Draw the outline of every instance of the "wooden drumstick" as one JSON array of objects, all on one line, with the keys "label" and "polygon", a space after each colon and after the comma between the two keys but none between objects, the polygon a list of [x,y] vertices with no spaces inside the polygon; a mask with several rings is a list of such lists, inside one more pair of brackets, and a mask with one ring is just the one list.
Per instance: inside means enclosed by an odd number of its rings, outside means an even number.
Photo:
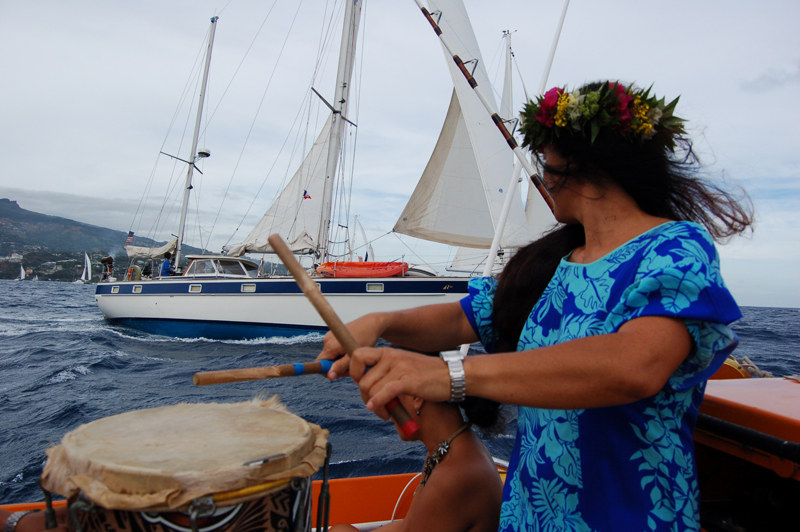
[{"label": "wooden drumstick", "polygon": [[[294,256],[282,238],[276,233],[267,238],[270,245],[286,266],[303,292],[344,349],[347,354],[352,354],[354,350],[360,347],[358,343],[322,294],[317,284],[313,281]],[[387,409],[394,420],[406,436],[414,434],[418,429],[416,422],[410,418],[408,413],[396,397],[386,404]]]},{"label": "wooden drumstick", "polygon": [[318,362],[289,364],[228,370],[223,370],[195,373],[193,377],[194,384],[199,386],[256,380],[295,376],[307,374],[326,374],[332,365],[332,360],[323,360]]}]

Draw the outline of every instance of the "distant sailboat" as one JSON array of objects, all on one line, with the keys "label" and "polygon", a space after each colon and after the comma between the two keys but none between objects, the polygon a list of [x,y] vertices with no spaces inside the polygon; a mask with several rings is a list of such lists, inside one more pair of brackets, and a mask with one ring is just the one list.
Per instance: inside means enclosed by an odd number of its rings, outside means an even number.
[{"label": "distant sailboat", "polygon": [[19,276],[15,279],[18,281],[24,280],[26,277],[26,272],[23,265],[21,263],[20,265],[20,271]]},{"label": "distant sailboat", "polygon": [[73,282],[77,283],[91,283],[92,273],[91,261],[87,253],[85,251],[84,256],[84,264],[82,273],[80,278]]}]

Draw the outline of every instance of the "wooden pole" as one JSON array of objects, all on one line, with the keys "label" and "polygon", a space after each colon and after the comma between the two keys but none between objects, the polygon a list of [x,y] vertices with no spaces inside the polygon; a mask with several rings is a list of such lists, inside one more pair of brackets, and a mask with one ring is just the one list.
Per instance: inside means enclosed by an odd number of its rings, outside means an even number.
[{"label": "wooden pole", "polygon": [[227,370],[223,370],[195,373],[193,377],[194,384],[199,386],[255,380],[285,377],[296,376],[307,374],[326,374],[332,364],[328,359],[319,362],[290,364]]},{"label": "wooden pole", "polygon": [[[268,242],[290,272],[301,289],[344,349],[347,354],[351,354],[359,347],[358,343],[327,301],[319,289],[318,285],[313,281],[297,260],[282,238],[277,234],[273,234],[268,238]],[[387,409],[394,420],[406,436],[414,434],[418,429],[417,425],[396,397],[386,404]]]}]

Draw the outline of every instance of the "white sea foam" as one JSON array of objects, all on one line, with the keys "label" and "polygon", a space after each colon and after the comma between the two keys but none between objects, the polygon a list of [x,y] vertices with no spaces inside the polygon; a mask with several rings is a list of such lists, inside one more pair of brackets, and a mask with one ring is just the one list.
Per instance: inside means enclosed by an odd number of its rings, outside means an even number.
[{"label": "white sea foam", "polygon": [[83,376],[87,375],[92,372],[86,366],[80,365],[73,368],[68,369],[60,372],[51,378],[48,382],[50,384],[54,384],[61,383],[77,379],[79,376]]}]

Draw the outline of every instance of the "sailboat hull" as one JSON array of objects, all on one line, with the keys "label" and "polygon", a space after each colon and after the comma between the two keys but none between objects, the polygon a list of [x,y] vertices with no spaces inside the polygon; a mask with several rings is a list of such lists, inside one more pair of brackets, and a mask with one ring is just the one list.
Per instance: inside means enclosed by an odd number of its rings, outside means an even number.
[{"label": "sailboat hull", "polygon": [[[110,322],[157,334],[180,337],[203,337],[217,339],[243,339],[276,336],[295,336],[314,331],[323,331],[328,328],[291,277],[275,279],[235,279],[169,278],[149,281],[108,283],[97,284],[95,299],[101,311]],[[346,322],[370,312],[399,310],[424,305],[458,301],[467,294],[467,278],[461,277],[423,278],[315,279],[321,290],[339,317]]]}]

